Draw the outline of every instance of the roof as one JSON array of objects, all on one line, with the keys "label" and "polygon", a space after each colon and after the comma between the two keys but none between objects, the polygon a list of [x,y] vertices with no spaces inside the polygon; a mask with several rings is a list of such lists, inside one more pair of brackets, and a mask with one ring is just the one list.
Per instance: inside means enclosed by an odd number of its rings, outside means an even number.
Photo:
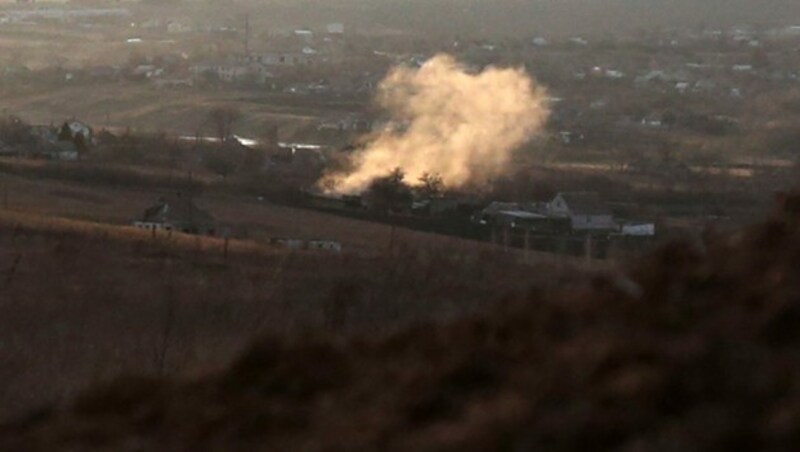
[{"label": "roof", "polygon": [[188,198],[177,195],[178,196],[167,198],[160,198],[157,204],[147,209],[144,214],[142,221],[152,223],[179,223],[201,225],[213,224],[215,221],[214,217],[209,213],[199,208]]},{"label": "roof", "polygon": [[527,211],[519,210],[503,210],[498,212],[498,214],[509,217],[522,220],[529,220],[544,219],[549,218],[545,215],[539,214]]},{"label": "roof", "polygon": [[564,192],[557,195],[563,198],[572,214],[581,214],[604,215],[612,214],[610,210],[601,200],[599,196],[596,192]]},{"label": "roof", "polygon": [[484,214],[496,214],[502,211],[508,211],[519,210],[519,204],[512,202],[504,202],[494,201],[487,206],[483,211]]}]

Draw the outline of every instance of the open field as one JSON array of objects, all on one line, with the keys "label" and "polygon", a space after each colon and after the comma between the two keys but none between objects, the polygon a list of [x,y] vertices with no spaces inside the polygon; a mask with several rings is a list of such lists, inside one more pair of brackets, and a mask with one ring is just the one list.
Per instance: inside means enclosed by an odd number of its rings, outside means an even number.
[{"label": "open field", "polygon": [[[222,239],[144,231],[128,226],[165,191],[158,182],[174,176],[166,172],[129,168],[118,179],[116,186],[68,169],[80,168],[33,161],[6,161],[0,176],[0,353],[1,417],[19,414],[40,404],[68,398],[83,387],[124,372],[189,374],[226,365],[254,336],[266,332],[281,334],[323,327],[344,334],[390,330],[418,321],[453,319],[510,293],[522,293],[533,285],[548,287],[562,277],[583,282],[589,272],[608,268],[607,264],[587,263],[581,259],[531,252],[525,264],[519,251],[504,252],[494,245],[409,230],[312,211],[271,204],[251,197],[210,188],[195,201],[235,232],[226,258]],[[267,244],[271,237],[338,240],[344,252],[295,252]],[[196,181],[214,188],[214,180],[200,174]]]},{"label": "open field", "polygon": [[208,114],[214,107],[235,105],[242,114],[242,120],[236,123],[235,133],[247,137],[258,139],[263,137],[269,126],[278,126],[282,139],[291,140],[300,132],[312,126],[331,109],[356,108],[351,106],[316,104],[318,105],[298,104],[279,95],[268,95],[254,96],[252,92],[232,90],[198,89],[183,88],[173,89],[158,89],[150,84],[134,83],[94,83],[90,84],[65,84],[43,88],[38,85],[0,89],[0,108],[6,114],[14,114],[36,124],[58,124],[69,118],[78,118],[92,125],[98,130],[104,127],[119,129],[129,128],[144,132],[166,132],[176,136],[214,135],[214,130],[208,119]]},{"label": "open field", "polygon": [[[262,219],[275,231],[308,221],[294,233],[321,236],[326,232],[355,244],[373,243],[372,253],[293,252],[248,241],[232,240],[228,257],[223,257],[222,240],[179,235],[151,237],[149,233],[131,228],[53,217],[89,206],[94,214],[110,207],[81,199],[72,191],[70,197],[33,193],[39,202],[53,200],[46,215],[0,209],[0,388],[0,418],[22,413],[42,404],[71,398],[78,390],[123,372],[188,375],[225,366],[253,337],[263,333],[286,334],[321,328],[344,334],[389,331],[410,323],[456,318],[506,294],[523,292],[533,285],[548,287],[562,277],[577,281],[585,278],[565,264],[518,265],[516,259],[481,246],[464,246],[416,233],[399,232],[391,249],[375,250],[374,245],[388,246],[388,228],[277,207],[248,205],[227,208],[256,222]],[[136,199],[147,199],[146,194],[128,194],[123,204],[135,205]],[[230,200],[219,199],[209,203],[222,209]]]}]

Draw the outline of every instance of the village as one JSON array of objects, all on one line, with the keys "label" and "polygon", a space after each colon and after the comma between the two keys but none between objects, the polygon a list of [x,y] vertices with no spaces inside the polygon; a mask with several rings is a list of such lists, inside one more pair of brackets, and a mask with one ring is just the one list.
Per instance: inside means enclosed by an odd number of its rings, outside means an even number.
[{"label": "village", "polygon": [[[0,56],[0,88],[4,93],[0,156],[12,167],[20,161],[48,162],[54,174],[87,167],[87,183],[122,165],[142,173],[168,171],[178,176],[143,184],[161,196],[179,200],[167,215],[158,204],[139,207],[145,213],[129,220],[143,228],[246,236],[246,230],[191,204],[204,195],[191,185],[200,183],[209,194],[219,191],[259,200],[494,243],[501,247],[595,257],[641,252],[662,238],[698,234],[708,227],[730,229],[764,213],[764,204],[796,176],[796,141],[800,95],[800,28],[793,23],[747,24],[721,28],[701,24],[614,34],[532,32],[517,38],[438,36],[417,37],[412,33],[381,34],[343,19],[269,26],[251,14],[193,15],[154,9],[136,2],[91,6],[40,2],[0,7],[0,34],[11,37],[29,32],[56,33],[65,41],[83,36],[100,37],[97,55],[61,51],[59,56],[34,52]],[[480,193],[446,187],[438,192],[414,191],[400,203],[389,206],[367,194],[332,198],[319,192],[319,178],[356,154],[370,137],[398,124],[373,104],[383,79],[394,67],[419,67],[441,52],[451,55],[475,73],[490,67],[521,67],[547,89],[550,114],[545,134],[520,148],[507,172]],[[48,110],[15,99],[46,86],[67,100]],[[297,248],[348,248],[329,238],[266,237],[265,241],[288,243]],[[160,103],[158,110],[143,102]]]},{"label": "village", "polygon": [[[0,59],[0,85],[49,84],[80,92],[110,84],[123,91],[125,86],[146,85],[154,89],[189,94],[211,90],[241,92],[252,98],[293,105],[313,116],[315,121],[281,138],[287,141],[313,141],[323,145],[345,145],[354,134],[381,129],[387,119],[369,105],[382,78],[396,65],[420,65],[438,53],[448,53],[476,70],[492,65],[524,67],[549,89],[552,105],[551,135],[570,153],[614,152],[613,163],[651,169],[657,157],[630,158],[628,147],[655,149],[672,144],[668,136],[688,134],[720,140],[752,127],[751,119],[742,114],[752,103],[774,91],[797,88],[800,81],[797,65],[800,60],[800,25],[742,25],[725,29],[695,28],[642,31],[639,35],[599,36],[549,36],[532,33],[524,39],[416,39],[413,35],[375,36],[338,21],[307,27],[258,28],[246,14],[215,23],[208,17],[196,22],[154,16],[133,4],[127,8],[85,8],[39,3],[36,7],[0,9],[0,32],[10,36],[38,29],[106,33],[114,56],[103,61],[88,55],[41,55],[41,60],[17,53]],[[71,113],[107,127],[130,127],[121,120],[107,119],[108,112],[94,111],[92,117]],[[695,159],[709,159],[706,151]],[[184,135],[195,130],[174,130]]]},{"label": "village", "polygon": [[[303,207],[347,215],[353,215],[376,221],[392,222],[413,228],[422,228],[491,242],[506,247],[603,257],[612,242],[631,242],[637,238],[641,247],[655,238],[655,223],[615,219],[612,211],[597,193],[587,192],[558,193],[551,202],[509,202],[489,201],[488,205],[477,196],[448,196],[441,192],[427,193],[406,198],[405,202],[386,206],[384,200],[358,196],[332,197],[309,193],[290,203]],[[60,126],[26,126],[16,117],[6,122],[0,131],[16,144],[0,146],[0,157],[21,160],[86,163],[114,146],[118,138],[106,131],[96,133],[92,127],[78,120],[67,120]],[[231,230],[224,221],[195,205],[191,188],[185,194],[178,191],[161,198],[131,222],[134,226],[156,232],[196,234],[211,236],[230,236]],[[342,245],[336,241],[316,240],[307,241],[274,236],[268,242],[296,249],[316,249],[341,251]],[[269,168],[281,160],[280,155],[297,154],[297,149],[284,150],[278,145],[273,152],[263,152],[262,167]],[[234,152],[230,146],[236,146],[248,153],[258,153],[231,138],[237,144],[224,146],[221,152]],[[212,143],[204,145],[213,150],[219,143]],[[440,229],[443,224],[451,224],[451,230]]]}]

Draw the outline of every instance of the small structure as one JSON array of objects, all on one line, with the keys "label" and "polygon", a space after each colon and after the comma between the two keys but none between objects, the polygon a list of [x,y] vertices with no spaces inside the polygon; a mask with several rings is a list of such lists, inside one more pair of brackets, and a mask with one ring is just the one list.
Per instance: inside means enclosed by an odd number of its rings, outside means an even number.
[{"label": "small structure", "polygon": [[549,215],[545,207],[537,203],[519,203],[493,202],[476,216],[473,221],[483,225],[500,228],[509,228],[513,230],[520,230],[536,234],[549,234],[556,235],[568,233],[570,228],[569,219],[565,217]]},{"label": "small structure", "polygon": [[345,25],[342,23],[329,23],[326,27],[326,32],[331,35],[341,35],[345,33]]},{"label": "small structure", "polygon": [[72,141],[59,141],[47,145],[43,154],[46,158],[53,160],[68,161],[75,161],[79,159],[80,155],[77,145]]},{"label": "small structure", "polygon": [[549,203],[547,208],[549,215],[557,217],[565,217],[570,219],[572,231],[576,233],[607,232],[617,231],[618,227],[613,218],[613,214],[607,206],[601,202],[597,193],[591,192],[569,192],[565,193],[558,193],[554,199]]},{"label": "small structure", "polygon": [[655,223],[629,223],[622,225],[620,233],[624,236],[635,237],[652,237],[656,235]]},{"label": "small structure", "polygon": [[308,250],[321,250],[326,251],[337,252],[337,253],[342,251],[342,247],[341,243],[337,241],[327,240],[312,240],[308,242]]},{"label": "small structure", "polygon": [[330,240],[308,240],[296,238],[270,238],[270,245],[279,246],[287,249],[296,250],[321,251],[325,251],[338,253],[342,251],[342,246],[341,242]]},{"label": "small structure", "polygon": [[217,228],[216,221],[211,214],[197,207],[189,197],[178,195],[171,198],[160,198],[156,204],[145,211],[141,219],[133,222],[134,226],[144,229],[174,231],[192,234],[215,236]]}]

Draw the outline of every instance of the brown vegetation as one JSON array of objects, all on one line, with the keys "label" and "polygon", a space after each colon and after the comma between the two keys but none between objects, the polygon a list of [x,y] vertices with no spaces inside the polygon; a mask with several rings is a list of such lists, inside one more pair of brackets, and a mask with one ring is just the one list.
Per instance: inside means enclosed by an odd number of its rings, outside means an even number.
[{"label": "brown vegetation", "polygon": [[[390,250],[388,241],[369,255],[352,253],[293,252],[248,241],[231,240],[226,259],[224,240],[160,232],[154,238],[149,231],[0,210],[0,414],[3,418],[29,410],[41,404],[72,398],[79,389],[122,373],[158,375],[183,374],[223,367],[254,337],[264,332],[284,334],[315,328],[332,329],[338,333],[375,332],[422,320],[445,319],[468,312],[507,291],[522,290],[530,281],[530,267],[518,265],[484,247],[458,247],[457,242],[421,240],[422,235],[396,233]],[[540,279],[556,273],[542,268]]]},{"label": "brown vegetation", "polygon": [[[62,408],[50,409],[4,427],[0,443],[7,450],[115,450],[126,447],[148,450],[595,450],[788,450],[800,440],[800,404],[796,384],[800,371],[796,350],[798,325],[797,286],[800,256],[800,197],[788,198],[782,215],[737,235],[712,238],[703,247],[675,242],[639,263],[626,275],[598,275],[586,283],[563,284],[558,291],[535,283],[526,297],[513,296],[443,326],[417,324],[399,333],[343,340],[318,335],[263,339],[228,369],[204,378],[188,381],[129,378],[91,390]],[[385,314],[397,296],[387,290],[375,301]],[[461,300],[469,288],[441,287]],[[453,269],[436,263],[436,277],[452,275]],[[357,290],[339,289],[341,297],[357,297]],[[478,276],[459,275],[460,284]],[[492,282],[493,294],[503,286]]]}]

